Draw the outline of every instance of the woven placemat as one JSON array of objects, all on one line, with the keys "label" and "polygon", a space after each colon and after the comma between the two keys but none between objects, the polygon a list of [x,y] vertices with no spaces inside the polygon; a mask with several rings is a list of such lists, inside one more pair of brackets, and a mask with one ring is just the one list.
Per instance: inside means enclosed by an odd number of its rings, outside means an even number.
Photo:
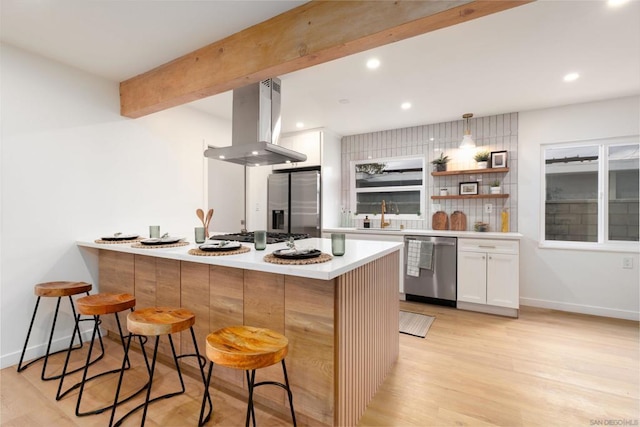
[{"label": "woven placemat", "polygon": [[165,248],[173,248],[178,247],[185,246],[189,245],[189,242],[176,242],[178,243],[159,245],[145,245],[141,243],[135,243],[130,246],[133,248],[156,249]]},{"label": "woven placemat", "polygon": [[333,258],[331,255],[325,253],[321,253],[318,257],[305,259],[288,259],[278,258],[271,254],[265,255],[263,259],[265,262],[277,264],[294,265],[304,265],[322,263],[329,261]]},{"label": "woven placemat", "polygon": [[115,241],[98,239],[94,240],[95,243],[100,244],[125,244],[138,242],[145,239],[144,237],[138,237],[138,238],[126,240],[121,240]]},{"label": "woven placemat", "polygon": [[246,246],[242,246],[239,248],[234,250],[226,251],[204,251],[198,248],[188,250],[188,253],[192,255],[203,256],[219,256],[232,255],[244,253],[249,252],[250,248]]}]

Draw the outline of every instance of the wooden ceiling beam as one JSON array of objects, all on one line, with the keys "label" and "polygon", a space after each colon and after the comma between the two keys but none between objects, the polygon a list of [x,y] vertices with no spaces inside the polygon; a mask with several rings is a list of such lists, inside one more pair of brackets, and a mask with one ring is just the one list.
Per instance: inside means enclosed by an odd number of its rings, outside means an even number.
[{"label": "wooden ceiling beam", "polygon": [[318,1],[310,2],[185,55],[149,71],[120,83],[121,115],[136,118],[224,92],[269,78],[278,76],[425,33],[529,3],[534,0],[490,0],[486,1],[462,0],[431,1]]}]

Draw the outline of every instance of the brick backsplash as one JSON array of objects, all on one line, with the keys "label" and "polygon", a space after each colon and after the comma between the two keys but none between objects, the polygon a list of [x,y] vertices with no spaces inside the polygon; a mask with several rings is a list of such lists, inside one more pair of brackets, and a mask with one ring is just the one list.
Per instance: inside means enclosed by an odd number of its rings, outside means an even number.
[{"label": "brick backsplash", "polygon": [[[458,209],[466,214],[468,230],[472,230],[476,221],[489,223],[489,231],[501,231],[501,213],[505,208],[509,214],[509,231],[517,231],[517,211],[518,113],[504,114],[470,119],[469,127],[476,144],[477,149],[465,150],[458,148],[464,133],[464,120],[382,131],[343,137],[341,145],[342,169],[342,205],[348,210],[350,198],[349,177],[351,161],[389,157],[417,155],[424,156],[427,173],[425,204],[428,213],[418,220],[395,220],[390,217],[392,227],[404,226],[409,229],[431,229],[431,218],[434,212],[434,204],[440,204],[440,209],[450,215]],[[470,174],[439,177],[434,177],[430,174],[433,168],[430,162],[444,152],[451,160],[448,164],[448,170],[476,169],[476,163],[473,159],[473,154],[479,150],[498,151],[507,150],[507,165],[510,169],[509,173],[486,174]],[[452,195],[458,194],[458,183],[469,181],[479,181],[479,194],[490,194],[489,182],[498,179],[502,185],[502,192],[510,196],[505,199],[459,199],[431,200],[431,195],[438,195],[441,188],[447,188]],[[352,226],[362,226],[362,219],[352,220]],[[485,213],[485,207],[488,203],[492,204],[492,213]]]}]

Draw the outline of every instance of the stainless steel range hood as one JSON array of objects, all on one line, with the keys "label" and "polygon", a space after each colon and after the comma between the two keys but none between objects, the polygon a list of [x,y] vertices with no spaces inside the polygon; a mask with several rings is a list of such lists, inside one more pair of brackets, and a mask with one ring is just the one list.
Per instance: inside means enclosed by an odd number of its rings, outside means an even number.
[{"label": "stainless steel range hood", "polygon": [[227,147],[208,148],[203,154],[207,157],[248,166],[260,166],[293,162],[301,162],[307,159],[306,155],[277,145],[279,140],[281,125],[280,109],[281,101],[281,88],[279,79],[274,78],[233,90],[232,145]]}]

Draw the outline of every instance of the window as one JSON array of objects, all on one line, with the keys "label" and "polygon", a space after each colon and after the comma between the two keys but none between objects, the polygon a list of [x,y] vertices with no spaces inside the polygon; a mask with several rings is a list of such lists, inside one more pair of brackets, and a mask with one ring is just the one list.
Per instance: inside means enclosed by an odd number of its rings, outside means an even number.
[{"label": "window", "polygon": [[588,246],[597,246],[639,241],[640,169],[640,146],[638,136],[573,144],[566,144],[543,147],[544,171],[544,221],[542,225],[542,234],[544,243],[555,242],[580,242]]},{"label": "window", "polygon": [[351,186],[352,192],[351,209],[360,216],[380,214],[382,201],[385,201],[387,215],[397,215],[398,219],[414,218],[423,212],[424,202],[424,157],[417,158],[396,158],[364,160],[351,162]]}]

